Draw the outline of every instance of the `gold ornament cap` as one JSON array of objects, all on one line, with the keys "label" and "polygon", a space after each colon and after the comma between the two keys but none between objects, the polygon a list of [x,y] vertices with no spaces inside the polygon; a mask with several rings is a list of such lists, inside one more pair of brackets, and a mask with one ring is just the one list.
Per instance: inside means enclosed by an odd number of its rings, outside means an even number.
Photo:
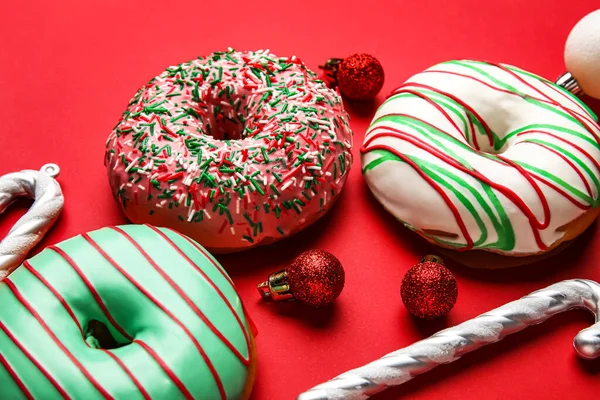
[{"label": "gold ornament cap", "polygon": [[283,301],[293,300],[295,298],[293,293],[292,293],[288,274],[287,270],[282,270],[270,274],[267,281],[265,281],[257,285],[257,289],[264,300]]},{"label": "gold ornament cap", "polygon": [[437,263],[442,265],[446,265],[445,264],[443,260],[440,256],[430,254],[423,257],[420,262],[422,263],[427,262],[432,262]]}]

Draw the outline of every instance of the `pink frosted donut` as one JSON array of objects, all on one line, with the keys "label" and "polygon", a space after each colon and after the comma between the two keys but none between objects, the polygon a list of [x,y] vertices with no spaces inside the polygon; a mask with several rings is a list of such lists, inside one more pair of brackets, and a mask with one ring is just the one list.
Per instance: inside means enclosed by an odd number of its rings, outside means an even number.
[{"label": "pink frosted donut", "polygon": [[344,185],[351,163],[352,132],[339,95],[328,87],[296,57],[278,58],[268,51],[238,52],[227,50],[169,68],[140,89],[131,100],[121,119],[108,138],[105,161],[112,190],[127,217],[134,223],[145,223],[173,228],[195,239],[212,251],[229,252],[269,243],[297,232],[312,223],[329,210]]}]

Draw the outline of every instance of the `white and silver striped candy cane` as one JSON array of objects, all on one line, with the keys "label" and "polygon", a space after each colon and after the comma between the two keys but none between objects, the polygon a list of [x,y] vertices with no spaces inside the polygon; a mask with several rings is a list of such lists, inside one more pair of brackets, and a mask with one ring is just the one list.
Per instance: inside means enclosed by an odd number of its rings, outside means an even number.
[{"label": "white and silver striped candy cane", "polygon": [[0,177],[0,214],[4,212],[10,204],[20,197],[33,198],[34,202],[26,214],[17,221],[8,234],[0,243],[0,280],[9,275],[26,258],[27,254],[41,239],[54,223],[62,210],[64,203],[64,199],[60,185],[54,178],[59,174],[60,170],[56,164],[45,164],[40,171],[28,170],[7,174]]},{"label": "white and silver striped candy cane", "polygon": [[365,399],[390,387],[403,384],[417,375],[424,373],[439,365],[453,362],[465,354],[500,340],[506,336],[542,322],[558,313],[577,308],[587,309],[595,314],[595,324],[579,332],[574,339],[574,348],[580,356],[586,359],[592,359],[600,356],[600,285],[594,281],[577,279],[560,282],[521,298],[454,327],[443,330],[428,338],[391,353],[362,367],[349,371],[298,396],[298,400],[336,400],[345,399],[354,400]]}]

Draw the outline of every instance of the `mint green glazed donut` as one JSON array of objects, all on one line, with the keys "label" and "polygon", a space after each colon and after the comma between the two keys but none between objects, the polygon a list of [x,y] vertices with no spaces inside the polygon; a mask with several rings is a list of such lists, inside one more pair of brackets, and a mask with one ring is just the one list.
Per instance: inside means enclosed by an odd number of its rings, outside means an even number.
[{"label": "mint green glazed donut", "polygon": [[77,236],[48,248],[24,263],[0,284],[0,399],[170,399],[247,399],[254,380],[256,361],[252,325],[229,277],[213,257],[194,241],[172,230],[144,225],[127,225],[105,228]]}]

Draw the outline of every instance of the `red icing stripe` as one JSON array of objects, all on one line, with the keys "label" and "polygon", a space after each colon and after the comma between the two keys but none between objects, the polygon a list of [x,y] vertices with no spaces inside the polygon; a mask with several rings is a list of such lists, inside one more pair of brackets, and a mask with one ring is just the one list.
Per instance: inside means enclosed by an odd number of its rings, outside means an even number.
[{"label": "red icing stripe", "polygon": [[393,147],[382,145],[375,145],[365,150],[368,151],[379,149],[388,151],[395,155],[411,166],[423,179],[429,183],[432,188],[434,188],[443,199],[454,216],[457,223],[467,243],[466,247],[462,250],[472,249],[473,245],[473,241],[469,234],[462,218],[458,210],[444,190],[431,178],[420,169],[416,163],[403,154],[397,151]]},{"label": "red icing stripe", "polygon": [[544,85],[560,95],[565,99],[569,100],[570,102],[578,108],[583,111],[583,113],[576,111],[574,111],[577,115],[589,122],[593,125],[597,125],[597,121],[594,120],[593,117],[590,117],[586,110],[571,97],[567,96],[567,94],[557,88],[549,83],[542,81]]},{"label": "red icing stripe", "polygon": [[80,268],[68,254],[61,249],[55,246],[49,246],[48,248],[54,251],[60,255],[75,271],[82,280],[94,298],[96,302],[101,309],[104,314],[114,327],[125,337],[129,340],[133,342],[133,337],[126,332],[114,319],[108,310],[102,299],[89,280]]},{"label": "red icing stripe", "polygon": [[[179,248],[175,244],[172,240],[156,227],[149,225],[145,225],[152,229],[160,235],[199,273],[205,277],[205,278],[223,300],[232,313],[235,317],[243,332],[244,332],[246,343],[249,350],[250,340],[242,322],[229,301],[217,285]],[[231,285],[235,291],[235,285],[231,279],[213,259],[212,256],[186,236],[182,235],[175,231],[169,228],[164,228],[176,234],[187,241],[207,258],[220,273]],[[240,303],[242,306],[244,313],[252,326],[253,332],[257,332],[253,322],[248,317],[243,303],[240,297]]]},{"label": "red icing stripe", "polygon": [[571,146],[576,149],[580,152],[593,163],[597,170],[600,171],[600,164],[586,151],[581,147],[576,144],[571,142],[564,138],[552,133],[546,131],[536,130],[526,130],[528,131],[523,131],[517,134],[517,136],[521,136],[532,133],[538,133],[546,135],[563,142]]},{"label": "red icing stripe", "polygon": [[[118,227],[109,227],[124,236],[142,255],[152,266],[169,284],[189,306],[194,312],[209,328],[235,355],[244,365],[249,365],[250,360],[245,358],[235,347],[213,324],[189,297],[181,287],[175,282],[169,276],[130,235]],[[165,239],[177,250],[179,249],[165,236],[160,232]],[[218,292],[221,297],[224,298],[223,294],[219,290],[209,279],[209,281]],[[225,297],[225,302],[235,316],[235,312]],[[210,359],[208,359],[209,367],[212,371],[214,368]],[[245,333],[244,327],[239,319],[238,320],[243,333]],[[148,227],[152,228],[151,226],[147,225]]]},{"label": "red icing stripe", "polygon": [[[485,86],[498,91],[512,95],[519,95],[519,94],[503,88],[494,86],[471,75],[450,71],[436,70],[430,69],[432,70],[425,70],[420,73],[438,73],[452,75],[461,77],[477,81]],[[393,91],[393,94],[396,94],[396,91],[400,90],[402,86]],[[536,99],[533,96],[532,99]]]},{"label": "red icing stripe", "polygon": [[59,248],[51,245],[49,248],[55,251],[64,258],[79,275],[95,298],[99,306],[108,320],[114,325],[117,330],[134,343],[136,343],[142,347],[157,363],[160,367],[179,389],[177,382],[181,383],[174,373],[170,368],[155,351],[144,342],[140,340],[135,340],[128,334],[125,331],[114,319],[108,310],[98,294],[87,278],[71,257]]},{"label": "red icing stripe", "polygon": [[[151,397],[138,380],[120,358],[117,357],[113,352],[103,349],[102,350],[110,357],[120,366],[133,382],[139,391],[142,395],[144,399],[150,400]],[[135,341],[136,343],[141,344],[141,341]],[[140,346],[143,347],[145,346]]]},{"label": "red icing stripe", "polygon": [[[469,131],[471,132],[471,136],[474,146],[476,150],[480,150],[480,147],[477,138],[477,133],[474,126],[472,119],[469,114],[468,116],[467,114],[467,118],[469,125]],[[464,135],[466,140],[466,132]]]},{"label": "red icing stripe", "polygon": [[5,278],[3,281],[8,287],[17,299],[39,323],[47,334],[49,335],[54,342],[75,365],[104,398],[109,399],[114,399],[96,380],[89,372],[62,343],[49,327],[43,319],[25,298],[21,294],[15,285],[9,278]]},{"label": "red icing stripe", "polygon": [[[139,290],[143,294],[166,314],[180,327],[193,343],[198,351],[206,361],[207,358],[198,342],[193,335],[181,321],[169,310],[163,305],[147,290],[141,285],[106,253],[87,233],[83,233],[81,236],[104,257],[107,261]],[[193,400],[193,397],[189,391],[177,376],[170,370],[169,376],[187,399]],[[222,399],[226,399],[225,391],[218,377],[215,376],[215,380],[217,384]]]},{"label": "red icing stripe", "polygon": [[[532,211],[527,206],[527,211],[522,210],[529,220],[538,246],[541,250],[545,250],[547,248],[540,236],[539,231],[545,229],[549,226],[551,217],[549,205],[547,199],[539,186],[528,172],[518,164],[500,155],[496,155],[497,158],[505,162],[515,168],[529,183],[536,193],[542,205],[543,211],[543,222],[539,222]],[[515,193],[511,191],[510,194],[513,195],[512,201],[519,206],[516,202],[517,198],[522,203],[522,199]],[[494,185],[496,189],[503,187],[500,185]],[[533,221],[537,222],[536,223],[535,227]],[[526,207],[525,203],[522,204]],[[504,195],[508,197],[507,194]]]},{"label": "red icing stripe", "polygon": [[[178,232],[172,229],[168,228],[163,228],[170,231],[179,236],[187,241],[208,259],[213,265],[230,284],[235,290],[235,284],[231,279],[213,259],[212,257],[206,250],[199,246],[186,236],[182,235]],[[205,273],[201,270],[180,250],[184,258],[187,258],[192,265],[199,273],[203,274]],[[150,225],[145,225],[147,226],[163,235],[164,235],[161,231],[154,227]],[[168,237],[164,236],[165,237],[174,245],[172,241]],[[213,282],[207,277],[206,279],[210,282]]]},{"label": "red icing stripe", "polygon": [[[524,142],[541,147],[563,159],[563,161],[569,165],[574,172],[578,175],[585,187],[589,197],[593,197],[592,190],[587,180],[583,174],[571,160],[567,157],[556,150],[546,146],[540,143],[535,142],[531,142],[527,140],[525,140],[520,143]],[[564,196],[567,197],[569,196]]]},{"label": "red icing stripe", "polygon": [[532,174],[532,177],[537,180],[545,184],[556,191],[577,207],[583,210],[588,210],[592,207],[591,206],[585,205],[583,205],[576,200],[567,193],[542,176],[538,175]]},{"label": "red icing stripe", "polygon": [[[398,89],[400,93],[406,93],[411,94],[424,100],[437,109],[462,136],[465,137],[466,133],[463,131],[443,108],[424,94],[417,91],[406,89]],[[471,128],[473,143],[476,150],[481,150],[477,141],[476,132],[472,128],[472,122],[468,115],[468,117]],[[489,137],[490,145],[493,145],[493,138],[490,132],[486,131],[486,133]],[[425,85],[415,84],[410,84],[417,87],[422,87]],[[458,103],[464,106],[466,104]]]},{"label": "red icing stripe", "polygon": [[581,116],[578,112],[574,111],[555,100],[550,97],[534,86],[526,81],[526,80],[511,70],[500,64],[488,63],[487,64],[494,66],[499,69],[506,72],[510,75],[514,77],[528,87],[532,89],[537,92],[545,98],[547,102],[565,111],[574,118],[581,123],[596,140],[600,145],[600,139],[596,133]]},{"label": "red icing stripe", "polygon": [[[411,86],[424,89],[429,90],[451,99],[457,103],[474,116],[483,127],[488,138],[491,147],[494,143],[491,129],[480,115],[470,106],[459,98],[451,94],[427,85],[416,83],[408,83],[404,86]],[[462,132],[454,122],[452,118],[444,111],[442,107],[438,105],[430,99],[424,94],[407,89],[401,89],[404,85],[397,90],[400,92],[407,92],[422,98],[427,98],[431,102],[437,105],[447,119],[457,128],[459,132]],[[475,132],[472,133],[475,137]]]},{"label": "red icing stripe", "polygon": [[[217,263],[213,259],[211,255],[209,254],[201,247],[189,238],[169,228],[163,228],[170,231],[184,239],[205,256],[215,267],[221,274],[231,285],[235,291],[235,284],[231,279]],[[258,333],[257,327],[249,316],[246,310],[245,306],[243,302],[240,297],[240,303],[242,307],[244,314],[250,326],[252,332],[255,337]],[[184,257],[189,261],[192,266],[202,274],[203,273],[192,260],[191,260],[182,252]],[[158,229],[150,225],[146,225],[154,230]],[[237,319],[237,314],[232,309],[232,311]],[[207,280],[212,284],[214,284],[211,280]],[[249,338],[247,338],[247,342],[249,342]],[[237,320],[241,323],[241,321]],[[179,248],[176,249],[180,250]]]},{"label": "red icing stripe", "polygon": [[[205,256],[228,282],[230,283],[232,288],[235,290],[235,284],[225,272],[221,266],[216,263],[211,255],[189,238],[169,228],[163,228],[170,231],[184,239]],[[205,275],[203,271],[180,249],[166,236],[154,226],[146,225],[163,235],[176,249],[192,266],[195,269],[201,274]],[[230,303],[221,291],[216,286],[213,281],[206,277],[208,281],[218,292],[227,304],[230,309],[237,319],[239,324],[243,325]],[[238,298],[251,329],[255,336],[258,332],[254,323],[249,317],[244,304],[241,298]],[[249,338],[246,336],[247,343],[249,346]]]},{"label": "red icing stripe", "polygon": [[1,353],[0,354],[0,365],[1,363],[17,385],[21,391],[26,397],[28,399],[34,400],[33,399],[33,397],[29,391],[9,364],[8,363]]},{"label": "red icing stripe", "polygon": [[[39,281],[45,285],[59,301],[63,306],[79,329],[83,340],[86,346],[90,347],[85,338],[83,330],[72,309],[56,289],[37,271],[32,267],[28,261],[24,261],[23,267],[36,277]],[[105,353],[119,365],[132,381],[146,400],[151,398],[145,389],[144,389],[138,380],[121,360],[112,352],[106,349],[96,349]]]},{"label": "red icing stripe", "polygon": [[0,328],[4,333],[15,345],[36,367],[46,378],[55,388],[60,394],[63,398],[69,400],[70,398],[66,392],[59,384],[32,354],[25,348],[5,325],[0,321]]}]

